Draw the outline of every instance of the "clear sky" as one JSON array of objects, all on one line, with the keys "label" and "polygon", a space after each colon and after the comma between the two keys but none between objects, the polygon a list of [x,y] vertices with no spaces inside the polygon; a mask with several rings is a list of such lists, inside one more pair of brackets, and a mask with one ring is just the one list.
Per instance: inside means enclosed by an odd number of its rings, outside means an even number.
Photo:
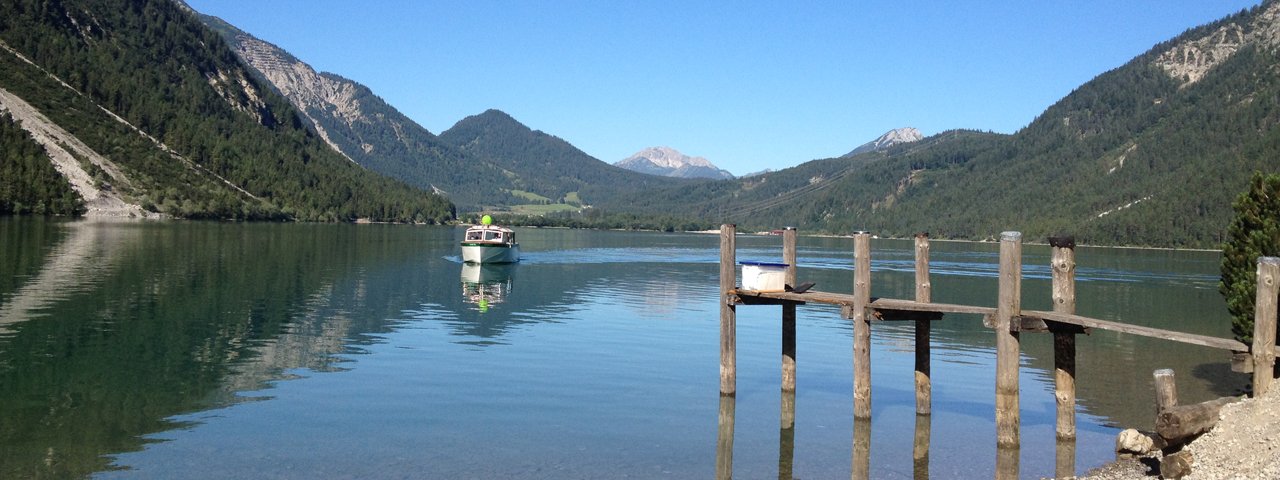
[{"label": "clear sky", "polygon": [[809,160],[839,156],[893,128],[913,126],[929,136],[955,127],[1013,133],[1078,86],[1190,28],[1256,5],[1258,0],[1168,0],[1070,1],[1066,0],[910,1],[847,0],[823,2],[755,1],[548,0],[544,1],[292,0],[186,0],[195,10],[220,17],[257,37],[280,46],[313,67],[357,81],[437,135],[465,117],[496,107],[530,127],[560,137],[602,161],[614,163],[646,147],[664,145],[706,159],[736,174],[789,167]]}]

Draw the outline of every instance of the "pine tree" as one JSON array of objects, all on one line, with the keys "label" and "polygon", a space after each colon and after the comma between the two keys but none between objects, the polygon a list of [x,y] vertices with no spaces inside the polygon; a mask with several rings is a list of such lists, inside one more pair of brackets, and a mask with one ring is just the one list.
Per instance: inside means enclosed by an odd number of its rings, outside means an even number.
[{"label": "pine tree", "polygon": [[1232,318],[1232,329],[1236,338],[1247,344],[1252,342],[1256,293],[1256,274],[1257,258],[1264,256],[1280,256],[1280,174],[1264,175],[1256,171],[1250,181],[1250,189],[1239,196],[1233,204],[1236,215],[1229,228],[1228,240],[1223,249],[1220,290],[1225,299]]}]

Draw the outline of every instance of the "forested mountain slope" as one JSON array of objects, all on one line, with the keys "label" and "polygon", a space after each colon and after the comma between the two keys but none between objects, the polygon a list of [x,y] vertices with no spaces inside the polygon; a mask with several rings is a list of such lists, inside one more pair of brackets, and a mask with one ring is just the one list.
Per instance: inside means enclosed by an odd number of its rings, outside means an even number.
[{"label": "forested mountain slope", "polygon": [[[649,195],[637,208],[659,210],[690,204],[703,216],[760,228],[794,224],[806,230],[838,233],[866,229],[885,236],[905,236],[927,230],[940,238],[990,239],[1005,230],[1021,230],[1030,240],[1060,233],[1074,234],[1083,243],[1164,246],[1216,247],[1222,240],[1231,212],[1231,202],[1245,187],[1252,171],[1280,172],[1280,2],[1270,1],[1254,9],[1192,30],[1079,87],[1012,136],[953,131],[875,154],[819,161],[743,180]],[[628,208],[625,201],[612,207]]]},{"label": "forested mountain slope", "polygon": [[[383,221],[439,222],[453,217],[453,206],[440,197],[368,171],[338,155],[308,130],[288,102],[256,81],[217,34],[203,25],[184,6],[169,0],[130,1],[114,0],[16,0],[0,3],[0,96],[4,110],[28,112],[13,123],[43,142],[47,155],[62,155],[62,165],[85,172],[91,193],[72,183],[82,198],[105,191],[138,209],[132,212],[155,212],[183,218],[293,219],[315,221],[346,221],[362,218]],[[13,149],[30,150],[29,141],[0,144],[0,169],[8,169],[12,158],[31,158]],[[59,140],[49,141],[46,132],[66,132]],[[0,188],[1,196],[13,189]],[[15,181],[7,176],[0,183]]]},{"label": "forested mountain slope", "polygon": [[505,113],[497,110],[489,110],[480,114],[465,118],[440,135],[441,139],[453,145],[472,157],[492,162],[506,171],[506,175],[520,190],[529,191],[548,198],[561,200],[579,198],[579,203],[590,204],[606,202],[617,196],[633,192],[645,192],[666,187],[687,185],[704,181],[655,176],[634,172],[610,165],[587,154],[560,138],[529,128]]}]

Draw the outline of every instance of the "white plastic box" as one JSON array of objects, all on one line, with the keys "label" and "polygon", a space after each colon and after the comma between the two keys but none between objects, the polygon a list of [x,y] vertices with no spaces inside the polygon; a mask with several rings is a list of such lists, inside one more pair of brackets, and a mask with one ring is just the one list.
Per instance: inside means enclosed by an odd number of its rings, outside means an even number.
[{"label": "white plastic box", "polygon": [[770,292],[778,292],[785,291],[785,274],[789,265],[784,263],[777,263],[742,261],[742,289],[746,290]]}]

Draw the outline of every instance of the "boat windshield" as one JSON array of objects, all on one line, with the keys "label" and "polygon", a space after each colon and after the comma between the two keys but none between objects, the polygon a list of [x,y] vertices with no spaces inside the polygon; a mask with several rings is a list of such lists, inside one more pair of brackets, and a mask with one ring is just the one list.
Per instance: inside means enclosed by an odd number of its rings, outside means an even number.
[{"label": "boat windshield", "polygon": [[486,231],[484,240],[491,240],[500,241],[502,236],[501,232],[490,231]]}]

